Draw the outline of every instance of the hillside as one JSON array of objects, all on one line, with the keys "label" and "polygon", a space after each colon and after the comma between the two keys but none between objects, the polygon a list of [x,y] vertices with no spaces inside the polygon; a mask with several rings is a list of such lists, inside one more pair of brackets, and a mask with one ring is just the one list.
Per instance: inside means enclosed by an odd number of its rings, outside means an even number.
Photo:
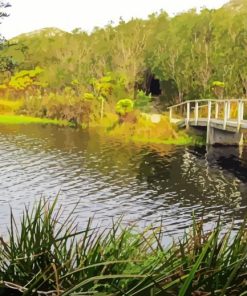
[{"label": "hillside", "polygon": [[239,11],[243,10],[247,9],[247,1],[245,0],[231,0],[231,1],[223,6],[225,8],[234,10],[238,12],[241,12]]},{"label": "hillside", "polygon": [[246,1],[240,0],[232,0],[222,8],[217,10],[203,9],[199,15],[194,9],[171,18],[164,12],[151,15],[148,20],[134,19],[128,22],[121,21],[119,25],[115,27],[109,25],[104,28],[97,28],[90,34],[78,30],[68,33],[56,28],[46,28],[18,36],[10,41],[11,46],[0,52],[0,56],[7,58],[7,72],[2,72],[0,79],[3,82],[10,77],[10,73],[15,73],[21,70],[32,69],[37,66],[43,69],[40,79],[47,85],[47,90],[62,90],[69,86],[75,88],[74,81],[78,86],[75,91],[92,92],[92,82],[105,76],[111,76],[114,81],[121,81],[119,88],[114,95],[118,98],[133,97],[139,88],[156,97],[159,96],[164,103],[168,104],[188,99],[211,97],[217,95],[212,86],[215,81],[223,82],[224,88],[224,95],[231,97],[245,96],[247,92],[247,69],[246,20],[247,16]]},{"label": "hillside", "polygon": [[49,28],[44,28],[26,33],[21,34],[9,40],[9,42],[17,42],[21,40],[25,40],[32,37],[41,37],[45,38],[62,36],[68,34],[68,33],[60,29],[53,27],[47,27]]}]

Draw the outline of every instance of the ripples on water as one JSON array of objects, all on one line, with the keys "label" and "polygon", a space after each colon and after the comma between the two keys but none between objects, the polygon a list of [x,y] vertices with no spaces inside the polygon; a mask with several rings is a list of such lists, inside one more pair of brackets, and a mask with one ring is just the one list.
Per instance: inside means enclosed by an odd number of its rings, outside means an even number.
[{"label": "ripples on water", "polygon": [[89,134],[81,131],[68,128],[33,126],[0,126],[0,225],[8,225],[10,205],[18,214],[22,211],[25,204],[31,204],[41,196],[53,198],[59,192],[59,203],[65,206],[65,211],[69,212],[79,200],[77,213],[82,224],[86,222],[88,218],[94,216],[96,220],[104,224],[122,215],[127,223],[136,222],[142,226],[162,220],[167,229],[167,233],[180,234],[191,224],[191,215],[193,211],[198,218],[203,214],[209,224],[217,219],[220,213],[223,217],[225,222],[229,222],[234,217],[239,223],[246,214],[247,202],[247,151],[232,147],[204,148],[192,147],[188,148],[182,147],[131,144],[101,137],[94,133]]}]

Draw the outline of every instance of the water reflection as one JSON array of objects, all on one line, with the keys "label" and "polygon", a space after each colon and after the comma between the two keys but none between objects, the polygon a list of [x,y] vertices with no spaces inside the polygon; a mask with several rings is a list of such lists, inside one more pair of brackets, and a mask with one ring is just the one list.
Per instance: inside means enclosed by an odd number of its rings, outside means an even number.
[{"label": "water reflection", "polygon": [[17,213],[23,209],[25,203],[32,203],[42,195],[53,196],[60,192],[59,203],[65,205],[66,212],[79,201],[77,213],[82,224],[92,215],[103,224],[120,215],[124,215],[126,221],[131,223],[137,221],[141,226],[151,222],[155,223],[162,218],[168,233],[179,234],[191,223],[191,214],[193,210],[197,216],[204,215],[208,222],[215,221],[220,213],[226,222],[230,221],[233,217],[240,221],[246,213],[247,155],[246,149],[216,147],[206,148],[192,147],[188,148],[180,147],[132,144],[104,138],[95,133],[84,132],[68,128],[33,126],[0,126],[0,205],[0,224],[7,224],[10,204]]}]

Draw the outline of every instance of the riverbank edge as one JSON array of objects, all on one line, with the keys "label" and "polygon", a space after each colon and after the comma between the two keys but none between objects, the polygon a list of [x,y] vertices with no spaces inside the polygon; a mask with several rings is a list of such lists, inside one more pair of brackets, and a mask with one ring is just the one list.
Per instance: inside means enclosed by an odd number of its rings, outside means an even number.
[{"label": "riverbank edge", "polygon": [[106,137],[114,139],[119,140],[126,143],[126,142],[144,144],[149,144],[166,145],[187,146],[194,145],[201,146],[206,145],[206,142],[204,138],[199,136],[194,135],[190,135],[186,133],[181,134],[176,138],[169,138],[162,140],[161,140],[157,138],[149,138],[132,136],[128,135],[129,136],[114,135],[110,134],[107,130],[99,126],[95,126],[90,128],[90,131],[97,132],[98,134],[106,136]]},{"label": "riverbank edge", "polygon": [[72,127],[73,125],[67,121],[63,120],[52,119],[35,117],[23,115],[13,115],[1,114],[0,117],[0,124],[8,124],[12,125],[25,124],[39,124],[48,125],[48,124],[60,126],[70,126]]},{"label": "riverbank edge", "polygon": [[[159,123],[152,123],[149,118],[148,114],[143,113],[139,115],[139,119],[144,120],[141,124],[137,122],[138,123],[126,123],[118,124],[118,117],[115,115],[109,113],[105,118],[99,121],[91,123],[89,129],[97,132],[98,134],[126,142],[145,144],[170,145],[183,146],[188,146],[193,145],[202,146],[206,145],[206,138],[201,135],[194,134],[184,129],[179,131],[176,126],[170,123],[167,114],[159,114],[161,121],[166,122],[166,126],[158,128],[159,130],[157,135],[154,131]],[[137,135],[131,132],[137,128],[143,129],[142,124],[150,129],[150,133],[144,132]],[[167,130],[166,132],[162,137],[159,133],[161,129]],[[116,125],[118,130],[119,131],[115,132]],[[110,117],[111,121],[108,121]]]},{"label": "riverbank edge", "polygon": [[[205,145],[205,142],[203,138],[185,133],[185,132],[178,134],[178,137],[174,138],[167,138],[163,140],[153,137],[149,138],[143,137],[139,137],[128,135],[121,136],[113,135],[108,132],[108,126],[102,126],[101,122],[98,123],[88,127],[90,131],[96,131],[102,135],[112,138],[120,139],[126,142],[130,142],[146,144],[174,145],[180,146],[195,145],[193,144],[200,145]],[[64,127],[75,127],[75,125],[65,120],[59,120],[55,119],[43,118],[36,117],[23,115],[5,114],[0,114],[0,124],[14,125],[31,124],[50,125],[54,125]],[[85,129],[82,125],[80,128]]]}]

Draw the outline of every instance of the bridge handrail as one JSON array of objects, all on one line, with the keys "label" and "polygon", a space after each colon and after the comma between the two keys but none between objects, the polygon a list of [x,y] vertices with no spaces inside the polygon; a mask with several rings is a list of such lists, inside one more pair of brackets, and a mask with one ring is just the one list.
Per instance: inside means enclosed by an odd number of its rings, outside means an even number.
[{"label": "bridge handrail", "polygon": [[[200,126],[202,118],[199,118],[199,109],[203,107],[207,107],[207,114],[203,117],[204,123],[203,123],[207,128],[207,135],[206,142],[210,144],[210,138],[212,135],[210,127],[214,119],[220,121],[222,131],[228,128],[234,117],[234,121],[236,132],[239,133],[241,129],[244,120],[244,114],[246,107],[247,98],[240,98],[238,99],[211,99],[193,100],[189,100],[169,107],[169,117],[171,123],[176,123],[179,121],[175,118],[173,118],[173,110],[178,107],[185,105],[185,108],[183,108],[182,113],[184,126],[188,129],[190,125],[196,126]],[[231,111],[233,103],[237,103],[237,108],[234,109],[234,115]],[[222,111],[220,107],[220,103],[223,103],[223,120],[222,117]],[[193,114],[191,118],[191,112],[193,109]]]},{"label": "bridge handrail", "polygon": [[170,106],[167,108],[169,109],[177,107],[184,105],[188,103],[194,103],[199,102],[197,103],[206,102],[222,103],[227,102],[237,102],[241,101],[243,102],[247,102],[247,99],[201,99],[199,100],[189,100],[182,102],[181,103]]}]

